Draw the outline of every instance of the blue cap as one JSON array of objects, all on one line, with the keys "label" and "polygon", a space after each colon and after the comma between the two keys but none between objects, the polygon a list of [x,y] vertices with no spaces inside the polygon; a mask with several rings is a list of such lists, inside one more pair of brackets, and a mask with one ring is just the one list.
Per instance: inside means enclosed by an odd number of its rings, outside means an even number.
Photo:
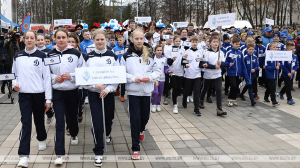
[{"label": "blue cap", "polygon": [[285,33],[280,33],[280,37],[282,38],[286,38],[287,37]]},{"label": "blue cap", "polygon": [[254,33],[250,30],[248,30],[247,33],[249,35],[253,35]]},{"label": "blue cap", "polygon": [[297,34],[297,36],[300,35],[300,30]]},{"label": "blue cap", "polygon": [[267,32],[272,31],[273,31],[272,28],[273,27],[267,27],[266,26],[265,31],[269,31]]},{"label": "blue cap", "polygon": [[286,40],[293,40],[294,38],[292,36],[288,36]]},{"label": "blue cap", "polygon": [[272,35],[280,37],[280,32],[278,31],[276,32]]},{"label": "blue cap", "polygon": [[282,33],[286,34],[287,35],[288,35],[288,31],[286,30],[285,29]]},{"label": "blue cap", "polygon": [[241,33],[236,29],[235,28],[234,33]]}]

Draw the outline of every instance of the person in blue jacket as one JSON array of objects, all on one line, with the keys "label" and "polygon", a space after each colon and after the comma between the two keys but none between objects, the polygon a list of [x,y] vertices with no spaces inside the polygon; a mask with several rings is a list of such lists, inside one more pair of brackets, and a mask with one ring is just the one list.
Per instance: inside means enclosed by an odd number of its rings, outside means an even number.
[{"label": "person in blue jacket", "polygon": [[[244,62],[246,67],[246,71],[247,75],[251,81],[252,85],[252,87],[249,86],[251,85],[246,85],[243,89],[243,90],[240,95],[240,97],[244,102],[246,99],[244,97],[245,92],[248,90],[249,96],[251,101],[251,105],[253,106],[257,103],[254,100],[253,93],[253,89],[257,96],[257,86],[255,86],[254,82],[253,82],[256,77],[256,71],[257,71],[259,67],[258,65],[258,61],[257,56],[253,54],[254,52],[254,44],[248,44],[247,47],[248,55],[247,53],[244,57]],[[245,79],[247,78],[244,75]]]},{"label": "person in blue jacket", "polygon": [[240,39],[235,37],[233,37],[232,44],[233,42],[233,46],[231,50],[227,52],[225,64],[227,69],[227,73],[229,78],[230,84],[230,93],[228,96],[228,107],[237,106],[239,105],[236,103],[236,98],[238,91],[238,84],[240,83],[240,79],[239,78],[241,75],[243,69],[245,69],[243,58],[243,54],[242,53],[239,49],[240,45]]},{"label": "person in blue jacket", "polygon": [[[280,69],[280,61],[267,61],[265,66],[265,70],[267,79],[266,86],[266,90],[264,98],[264,101],[268,103],[270,102],[268,98],[271,95],[272,106],[274,107],[280,104],[276,101],[276,94],[275,96],[276,86],[275,79],[277,79],[278,70]],[[277,50],[277,44],[276,42],[272,42],[269,46],[270,50],[278,51]]]},{"label": "person in blue jacket", "polygon": [[[281,34],[278,30],[278,32],[275,32],[273,35],[273,42],[276,42],[277,44],[278,51],[284,51],[285,49],[285,45],[279,41],[281,36]],[[269,50],[269,45],[270,43],[266,46],[267,50]]]},{"label": "person in blue jacket", "polygon": [[262,70],[262,74],[260,78],[259,79],[259,85],[262,86],[264,85],[266,80],[265,69],[265,53],[266,49],[264,45],[262,44],[263,42],[261,36],[257,36],[255,39],[255,54],[257,55],[259,63],[259,66]]},{"label": "person in blue jacket", "polygon": [[80,43],[80,47],[83,53],[86,54],[87,54],[87,52],[86,48],[91,45],[94,44],[93,39],[92,41],[90,33],[88,29],[84,29],[82,35],[83,33],[84,40]]},{"label": "person in blue jacket", "polygon": [[[45,48],[52,49],[54,48],[52,47],[56,45],[55,38],[56,37],[52,36],[52,43],[51,44],[46,46],[47,47]],[[55,34],[56,30],[55,31],[54,29],[53,34]]]},{"label": "person in blue jacket", "polygon": [[266,46],[270,43],[274,41],[273,38],[273,32],[272,27],[267,27],[265,30],[264,28],[264,32],[262,36],[263,44],[265,46]]},{"label": "person in blue jacket", "polygon": [[299,66],[298,59],[296,55],[294,55],[295,51],[295,47],[293,44],[289,43],[287,45],[287,51],[292,51],[293,59],[292,61],[285,61],[283,65],[281,65],[282,71],[282,77],[285,83],[285,86],[281,89],[280,94],[280,99],[284,99],[284,96],[283,96],[286,92],[287,98],[287,104],[291,104],[289,105],[295,104],[294,99],[293,101],[291,93],[292,85],[292,80],[294,76],[294,75],[297,70]]},{"label": "person in blue jacket", "polygon": [[[124,36],[120,35],[117,38],[117,44],[113,49],[114,52],[118,57],[120,63],[122,57],[125,52],[125,45],[124,47],[125,40]],[[125,92],[125,84],[121,84],[121,95],[120,99],[122,103],[123,102],[125,101],[125,96],[124,98]],[[120,88],[118,84],[118,87],[116,91],[116,95],[119,96],[120,96]]]}]

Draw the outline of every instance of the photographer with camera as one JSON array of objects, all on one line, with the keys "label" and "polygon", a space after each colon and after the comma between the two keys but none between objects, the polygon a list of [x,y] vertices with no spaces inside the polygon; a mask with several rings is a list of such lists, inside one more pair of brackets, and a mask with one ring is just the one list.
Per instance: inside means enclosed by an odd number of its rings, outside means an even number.
[{"label": "photographer with camera", "polygon": [[[18,42],[18,38],[20,38],[20,35],[13,30],[9,30],[9,35],[4,38],[4,42],[3,46],[7,53],[6,63],[6,67],[4,66],[5,67],[4,72],[0,72],[3,73],[11,73],[12,66],[13,60],[13,56],[20,51],[20,50]],[[8,82],[4,80],[1,89],[2,92],[2,87],[4,92],[5,84]]]}]

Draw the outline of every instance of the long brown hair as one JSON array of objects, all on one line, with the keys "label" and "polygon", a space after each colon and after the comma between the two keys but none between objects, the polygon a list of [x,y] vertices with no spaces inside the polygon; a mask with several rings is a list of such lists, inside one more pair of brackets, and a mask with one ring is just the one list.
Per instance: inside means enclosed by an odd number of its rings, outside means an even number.
[{"label": "long brown hair", "polygon": [[80,43],[79,39],[75,33],[71,33],[70,35],[69,33],[69,38],[73,38],[77,44],[77,47],[80,52],[81,52],[81,49],[79,45]]}]

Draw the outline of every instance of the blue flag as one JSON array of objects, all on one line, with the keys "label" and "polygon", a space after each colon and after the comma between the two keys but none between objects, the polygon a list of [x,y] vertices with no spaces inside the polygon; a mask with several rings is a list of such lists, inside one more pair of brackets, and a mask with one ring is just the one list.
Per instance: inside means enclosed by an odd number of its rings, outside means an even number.
[{"label": "blue flag", "polygon": [[22,32],[26,32],[31,29],[30,28],[31,15],[28,15],[24,17],[22,22],[21,29]]}]

